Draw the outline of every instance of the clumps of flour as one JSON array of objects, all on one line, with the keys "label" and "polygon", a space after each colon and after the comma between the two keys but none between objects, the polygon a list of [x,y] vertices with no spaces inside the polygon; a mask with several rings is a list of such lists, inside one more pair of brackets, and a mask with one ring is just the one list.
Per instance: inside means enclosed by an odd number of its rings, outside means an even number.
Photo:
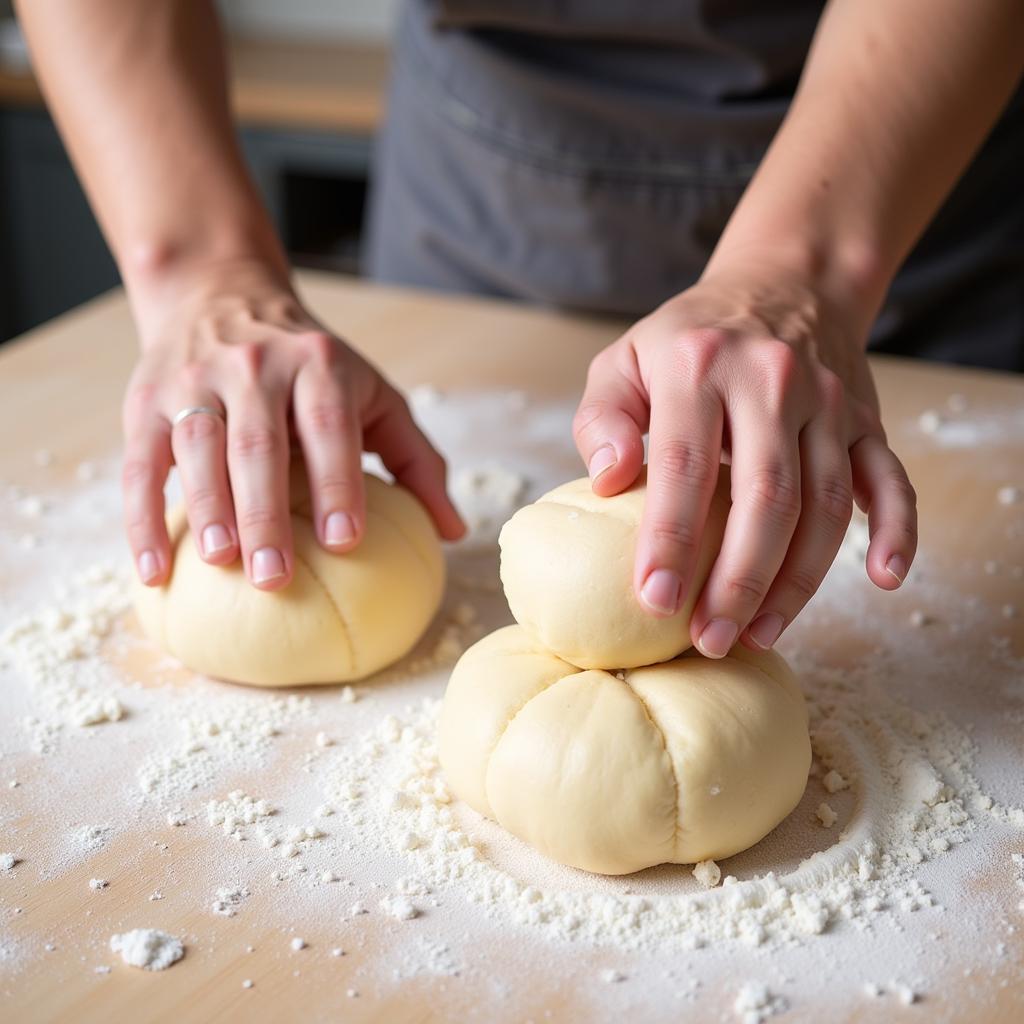
[{"label": "clumps of flour", "polygon": [[131,966],[153,971],[165,970],[184,956],[184,946],[181,940],[156,929],[143,928],[111,936],[109,945],[112,951],[119,954],[124,962]]},{"label": "clumps of flour", "polygon": [[[36,696],[47,709],[57,714],[68,726],[83,727],[118,721],[126,714],[117,692],[123,683],[101,653],[117,621],[129,605],[126,575],[99,564],[79,573],[57,588],[55,603],[16,620],[0,634],[0,646],[11,665],[28,679]],[[37,753],[50,752],[60,729],[30,717],[23,723]]]},{"label": "clumps of flour", "polygon": [[139,790],[146,796],[165,804],[172,803],[200,788],[212,784],[220,771],[233,765],[250,764],[269,751],[273,740],[291,723],[310,718],[312,706],[309,698],[292,695],[287,697],[229,696],[214,698],[207,694],[201,697],[187,697],[179,700],[172,711],[180,730],[180,740],[174,749],[155,751],[144,758],[136,773]]},{"label": "clumps of flour", "polygon": [[[969,736],[942,714],[916,710],[892,698],[877,665],[864,664],[857,672],[818,669],[809,701],[815,754],[828,771],[817,785],[831,795],[852,791],[855,811],[831,844],[787,872],[726,878],[723,885],[703,891],[647,895],[598,893],[585,886],[538,887],[492,859],[473,833],[481,821],[468,809],[454,804],[440,771],[436,742],[439,701],[426,700],[401,715],[387,715],[377,729],[334,757],[324,779],[326,794],[349,824],[406,858],[415,878],[426,892],[448,891],[481,907],[488,915],[531,926],[553,938],[642,950],[689,949],[740,944],[771,949],[798,943],[840,925],[867,932],[876,920],[935,906],[936,900],[915,876],[920,866],[963,843],[975,829],[979,815],[1014,825],[1021,809],[1002,806],[982,790],[972,773],[974,748]],[[717,886],[718,865],[705,864],[693,871],[702,886]],[[831,829],[841,814],[822,800],[817,816]]]}]

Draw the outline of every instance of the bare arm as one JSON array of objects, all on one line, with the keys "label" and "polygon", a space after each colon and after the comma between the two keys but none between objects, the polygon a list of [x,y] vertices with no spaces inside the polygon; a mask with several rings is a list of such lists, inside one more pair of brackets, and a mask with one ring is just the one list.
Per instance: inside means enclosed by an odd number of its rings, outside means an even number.
[{"label": "bare arm", "polygon": [[[240,555],[252,583],[271,590],[287,585],[294,568],[287,484],[290,432],[297,434],[309,473],[318,539],[330,551],[345,552],[359,542],[365,522],[361,451],[376,450],[394,474],[423,500],[443,537],[458,537],[462,525],[444,490],[444,463],[414,423],[401,396],[365,360],[314,320],[292,291],[285,256],[246,170],[236,142],[228,106],[223,41],[212,3],[202,0],[19,0],[19,10],[48,101],[117,260],[132,305],[143,350],[125,398],[124,501],[127,533],[141,579],[152,586],[166,581],[172,563],[163,513],[163,486],[172,461],[181,475],[191,530],[204,560],[227,565]],[[193,415],[171,427],[176,413],[189,406],[216,410]]]},{"label": "bare arm", "polygon": [[705,654],[720,658],[739,638],[752,649],[770,647],[815,592],[837,551],[850,517],[853,495],[869,515],[868,575],[883,590],[900,586],[917,549],[916,500],[904,469],[887,444],[864,350],[871,324],[902,261],[992,126],[1024,68],[1024,6],[1017,0],[832,0],[821,21],[794,104],[697,283],[639,322],[593,362],[576,421],[576,441],[599,494],[617,493],[635,478],[643,457],[641,434],[650,428],[648,499],[636,557],[635,590],[652,614],[672,614],[687,591],[723,448],[732,459],[733,503],[723,545],[694,612],[690,638]]},{"label": "bare arm", "polygon": [[34,61],[50,106],[136,306],[142,306],[144,334],[152,304],[172,281],[197,274],[204,264],[235,260],[257,260],[284,283],[288,268],[266,212],[245,169],[229,114],[223,37],[212,3],[201,1],[148,0],[144,4],[122,0],[18,0],[18,15],[31,43]]},{"label": "bare arm", "polygon": [[712,274],[723,265],[772,250],[774,261],[791,264],[806,278],[822,280],[844,306],[856,311],[859,340],[863,340],[897,270],[993,126],[1024,71],[1024,5],[1017,0],[832,0],[822,18],[792,108],[724,233],[706,272]]}]

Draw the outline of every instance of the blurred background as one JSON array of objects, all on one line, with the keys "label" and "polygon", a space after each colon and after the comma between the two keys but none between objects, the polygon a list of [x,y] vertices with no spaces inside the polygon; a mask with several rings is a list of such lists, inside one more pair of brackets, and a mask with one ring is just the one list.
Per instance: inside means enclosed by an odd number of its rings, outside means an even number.
[{"label": "blurred background", "polygon": [[[248,162],[296,266],[356,272],[373,136],[382,112],[387,73],[388,40],[400,0],[237,0],[218,0],[229,35],[232,91],[239,133]],[[0,343],[118,284],[119,277],[36,85],[28,55],[8,0],[0,0]]]}]

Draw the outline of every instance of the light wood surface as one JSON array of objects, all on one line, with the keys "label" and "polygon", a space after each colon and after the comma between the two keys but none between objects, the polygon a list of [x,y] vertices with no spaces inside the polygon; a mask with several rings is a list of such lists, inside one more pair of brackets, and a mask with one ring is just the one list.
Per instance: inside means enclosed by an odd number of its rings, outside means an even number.
[{"label": "light wood surface", "polygon": [[[388,70],[388,50],[384,45],[368,43],[313,43],[239,38],[230,42],[231,87],[233,108],[239,123],[254,126],[327,131],[359,136],[372,135],[382,117]],[[0,68],[0,106],[37,109],[44,103],[38,83],[30,69]]]},{"label": "light wood surface", "polygon": [[[171,920],[183,933],[202,927],[211,937],[210,949],[188,958],[165,975],[119,970],[100,987],[80,970],[71,940],[44,963],[30,965],[7,983],[0,963],[0,1019],[11,1021],[286,1020],[372,1020],[511,1019],[463,989],[457,1004],[421,977],[384,1000],[339,1008],[338,990],[282,969],[280,961],[256,957],[239,966],[238,942],[271,940],[244,921],[208,921],[196,910]],[[378,287],[326,275],[306,274],[300,280],[310,304],[328,324],[362,348],[402,386],[431,382],[443,388],[525,388],[535,395],[571,399],[578,394],[589,357],[616,336],[622,325],[608,320],[573,317],[486,300],[451,298]],[[133,331],[124,297],[113,293],[0,349],[0,479],[13,480],[30,471],[32,453],[43,446],[62,451],[66,464],[110,454],[119,446],[119,399],[134,357]],[[910,447],[903,452],[921,497],[923,542],[935,555],[935,566],[955,581],[964,564],[990,558],[1024,564],[1021,542],[982,527],[993,512],[993,479],[1023,472],[1024,438],[1009,436],[989,442],[984,452]],[[874,363],[887,417],[894,424],[941,404],[952,391],[962,394],[973,408],[1005,409],[1024,406],[1024,383],[1013,377],[878,358]],[[44,884],[26,873],[18,883],[17,900],[27,913],[10,926],[41,935],[81,900],[85,867],[71,877]],[[851,1009],[843,1020],[889,1019],[975,1021],[972,990],[967,982],[952,978],[948,991],[929,992],[929,1004],[918,1008]],[[1024,999],[1024,928],[1018,929],[993,988],[998,1009],[984,1020],[1019,1021]],[[522,1019],[580,1020],[573,991],[521,992]],[[974,593],[995,605],[1019,599],[1020,583],[1004,576],[973,578]],[[111,908],[144,898],[141,882],[109,894]],[[241,1001],[240,978],[256,977],[258,1000]],[[821,1021],[814,1007],[800,1006],[786,1020]],[[1024,650],[1020,617],[1009,627],[1018,652]],[[0,596],[16,593],[17,580],[0,580]],[[364,955],[388,940],[372,933]],[[984,649],[986,637],[961,640]],[[134,851],[134,863],[151,855]],[[733,1019],[725,1000],[718,1007]],[[74,919],[64,929],[74,935]]]}]

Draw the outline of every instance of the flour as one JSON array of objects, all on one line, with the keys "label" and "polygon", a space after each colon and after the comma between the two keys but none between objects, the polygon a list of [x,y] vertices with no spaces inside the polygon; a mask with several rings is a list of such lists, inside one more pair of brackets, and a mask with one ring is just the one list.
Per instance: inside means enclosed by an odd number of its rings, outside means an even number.
[{"label": "flour", "polygon": [[748,982],[740,990],[733,1005],[736,1014],[744,1024],[761,1024],[770,1017],[784,1012],[789,1008],[786,1000],[771,993],[767,986],[760,982]]},{"label": "flour", "polygon": [[[50,709],[61,714],[67,724],[82,727],[118,721],[125,715],[115,687],[119,679],[101,657],[101,651],[118,617],[128,606],[125,575],[102,565],[96,565],[72,576],[69,582],[57,589],[57,603],[15,621],[0,634],[0,644],[15,668],[30,680],[37,694]],[[49,735],[35,734],[35,745],[39,752],[46,752],[57,733],[52,730]],[[30,718],[27,723],[30,733],[37,722]]]},{"label": "flour", "polygon": [[[790,819],[752,850],[721,863],[710,889],[682,865],[624,878],[589,876],[554,866],[451,797],[436,760],[436,713],[450,663],[476,636],[507,621],[493,542],[504,504],[524,502],[582,470],[568,442],[572,406],[530,406],[489,396],[438,395],[421,410],[425,428],[445,446],[468,509],[479,506],[478,537],[449,551],[450,581],[445,611],[409,661],[357,687],[313,689],[296,696],[239,688],[192,676],[139,641],[127,609],[127,558],[118,531],[117,473],[106,462],[70,496],[27,478],[15,501],[38,496],[36,517],[0,508],[0,680],[10,712],[0,723],[0,781],[20,781],[0,805],[0,846],[29,870],[0,858],[0,900],[19,900],[27,879],[109,877],[128,910],[150,899],[193,922],[189,953],[221,973],[257,934],[301,938],[315,969],[338,970],[333,991],[364,999],[371,1016],[405,979],[441,978],[430,990],[439,1015],[454,1018],[471,1002],[493,1016],[542,1019],[546,991],[569,991],[579,1020],[643,1019],[652,1006],[668,1018],[729,1019],[751,1012],[764,1019],[784,1004],[817,1020],[863,1012],[921,1014],[948,1023],[946,992],[969,985],[979,1020],[1014,966],[1024,919],[1024,797],[1019,774],[1019,739],[1024,722],[1024,669],[1007,644],[1020,619],[1003,618],[1024,563],[1012,542],[961,573],[967,593],[945,589],[926,549],[900,593],[880,596],[863,580],[868,526],[858,515],[825,588],[782,641],[809,694],[816,765],[805,797]],[[936,406],[940,421],[931,435],[910,421],[902,445],[949,450],[981,436],[1002,444],[1017,411],[973,412],[953,401]],[[55,972],[92,974],[113,894],[79,893],[96,917],[74,916],[45,964]],[[0,984],[15,991],[54,938],[7,930],[17,908],[0,919]],[[1023,503],[1000,504],[998,490],[1020,482],[992,477],[985,484],[999,529],[1016,525]],[[122,710],[87,726],[76,711],[84,698],[114,698]],[[934,654],[946,632],[964,636],[964,653]],[[824,802],[837,817],[827,830],[814,814]],[[832,634],[846,631],[858,639],[833,650]],[[506,483],[492,488],[481,472],[494,468]],[[3,576],[28,582],[3,596]],[[74,457],[56,452],[53,465],[70,470]],[[84,551],[97,567],[80,571]]]},{"label": "flour", "polygon": [[184,954],[184,946],[180,940],[159,930],[145,928],[111,936],[109,945],[112,951],[121,955],[123,961],[128,965],[153,971],[164,970],[182,958]]}]

